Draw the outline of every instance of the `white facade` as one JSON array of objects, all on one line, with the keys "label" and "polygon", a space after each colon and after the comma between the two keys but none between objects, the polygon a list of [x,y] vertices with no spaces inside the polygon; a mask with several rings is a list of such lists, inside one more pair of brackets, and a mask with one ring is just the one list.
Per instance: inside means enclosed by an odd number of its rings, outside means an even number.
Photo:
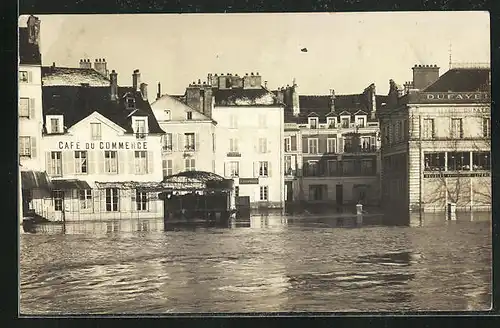
[{"label": "white facade", "polygon": [[215,149],[216,159],[214,172],[227,178],[233,178],[235,183],[235,195],[240,196],[249,196],[251,207],[273,207],[280,208],[284,206],[285,193],[283,155],[284,123],[283,108],[270,106],[214,106],[212,114],[213,119],[217,121]]}]

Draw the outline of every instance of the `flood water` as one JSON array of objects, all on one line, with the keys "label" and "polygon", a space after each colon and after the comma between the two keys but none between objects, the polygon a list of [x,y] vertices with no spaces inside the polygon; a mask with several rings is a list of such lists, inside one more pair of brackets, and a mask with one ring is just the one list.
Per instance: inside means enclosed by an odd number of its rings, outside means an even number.
[{"label": "flood water", "polygon": [[459,215],[456,221],[446,221],[442,215],[413,219],[409,226],[389,226],[335,227],[323,222],[293,220],[278,216],[258,217],[228,228],[164,228],[162,220],[123,221],[114,224],[97,222],[68,224],[65,234],[48,229],[46,233],[22,234],[20,240],[20,313],[25,315],[52,314],[113,314],[241,312],[296,312],[466,310],[486,310],[491,308],[491,214]]}]

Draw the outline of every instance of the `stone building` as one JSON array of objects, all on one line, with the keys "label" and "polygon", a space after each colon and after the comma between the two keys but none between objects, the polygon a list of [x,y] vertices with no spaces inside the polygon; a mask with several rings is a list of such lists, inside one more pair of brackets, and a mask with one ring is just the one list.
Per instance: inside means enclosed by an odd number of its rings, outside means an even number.
[{"label": "stone building", "polygon": [[440,76],[437,65],[414,65],[413,70],[413,80],[404,84],[403,89],[391,80],[387,104],[379,110],[382,140],[382,189],[383,201],[389,209],[411,212],[445,211],[449,204],[455,204],[458,210],[491,210],[491,161],[490,157],[491,139],[490,68],[484,65],[462,66],[456,65]]}]

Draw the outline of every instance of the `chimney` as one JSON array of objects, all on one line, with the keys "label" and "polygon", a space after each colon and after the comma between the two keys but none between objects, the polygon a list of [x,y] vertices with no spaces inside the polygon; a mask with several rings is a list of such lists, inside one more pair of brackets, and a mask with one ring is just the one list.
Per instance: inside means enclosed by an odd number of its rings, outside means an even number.
[{"label": "chimney", "polygon": [[219,78],[218,79],[218,88],[222,90],[227,89],[227,78],[229,78],[223,75],[225,74],[220,74]]},{"label": "chimney", "polygon": [[147,83],[141,83],[140,85],[140,89],[142,97],[144,101],[148,101],[147,88]]},{"label": "chimney", "polygon": [[284,92],[283,88],[279,87],[277,90],[277,96],[276,94],[277,99],[280,104],[284,104]]},{"label": "chimney", "polygon": [[133,77],[132,75],[133,81],[133,89],[136,91],[140,91],[139,86],[140,88],[140,74],[139,69],[135,69],[133,72]]},{"label": "chimney", "polygon": [[117,77],[117,73],[113,69],[110,75],[110,99],[113,101],[117,101],[118,99],[118,90]]},{"label": "chimney", "polygon": [[32,15],[30,15],[27,22],[28,32],[28,43],[40,46],[40,19]]},{"label": "chimney", "polygon": [[267,85],[268,81],[264,81],[264,88],[268,89],[267,88]]},{"label": "chimney", "polygon": [[212,113],[213,95],[212,88],[209,86],[204,86],[200,91],[200,96],[201,110],[207,117],[211,118]]},{"label": "chimney", "polygon": [[157,99],[161,98],[161,85],[159,81],[158,83],[158,88],[156,100],[159,100]]},{"label": "chimney", "polygon": [[107,66],[107,64],[104,58],[102,59],[96,59],[94,65],[94,69],[102,75],[107,77],[108,73]]},{"label": "chimney", "polygon": [[200,86],[193,82],[193,83],[188,86],[186,90],[186,104],[190,107],[198,111],[204,111],[202,110],[201,95]]},{"label": "chimney", "polygon": [[298,116],[300,113],[300,107],[298,89],[297,91],[298,86],[295,82],[295,79],[292,88],[291,86],[292,98],[292,108],[293,114],[294,116]]},{"label": "chimney", "polygon": [[413,86],[415,89],[422,90],[428,86],[436,81],[439,77],[439,70],[440,68],[436,65],[416,65],[412,68],[413,72]]},{"label": "chimney", "polygon": [[52,67],[56,67],[56,63],[54,61],[52,64]]},{"label": "chimney", "polygon": [[335,91],[334,89],[330,89],[330,111],[333,112],[335,111]]},{"label": "chimney", "polygon": [[83,69],[91,69],[91,64],[89,59],[81,59],[80,62],[80,68]]},{"label": "chimney", "polygon": [[372,83],[368,88],[368,94],[370,107],[371,115],[371,119],[375,119],[376,117],[377,106],[376,99],[376,87],[374,83]]}]

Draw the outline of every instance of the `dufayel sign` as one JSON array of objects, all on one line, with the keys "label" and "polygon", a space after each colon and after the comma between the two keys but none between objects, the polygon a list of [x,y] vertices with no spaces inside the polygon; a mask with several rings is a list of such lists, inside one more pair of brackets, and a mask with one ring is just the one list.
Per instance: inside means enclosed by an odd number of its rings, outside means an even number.
[{"label": "dufayel sign", "polygon": [[461,103],[468,102],[486,102],[490,101],[490,94],[487,92],[422,92],[418,94],[418,101],[427,103],[440,102]]},{"label": "dufayel sign", "polygon": [[147,150],[147,141],[128,141],[120,142],[98,141],[83,142],[79,141],[59,141],[57,144],[57,148],[61,150]]}]

